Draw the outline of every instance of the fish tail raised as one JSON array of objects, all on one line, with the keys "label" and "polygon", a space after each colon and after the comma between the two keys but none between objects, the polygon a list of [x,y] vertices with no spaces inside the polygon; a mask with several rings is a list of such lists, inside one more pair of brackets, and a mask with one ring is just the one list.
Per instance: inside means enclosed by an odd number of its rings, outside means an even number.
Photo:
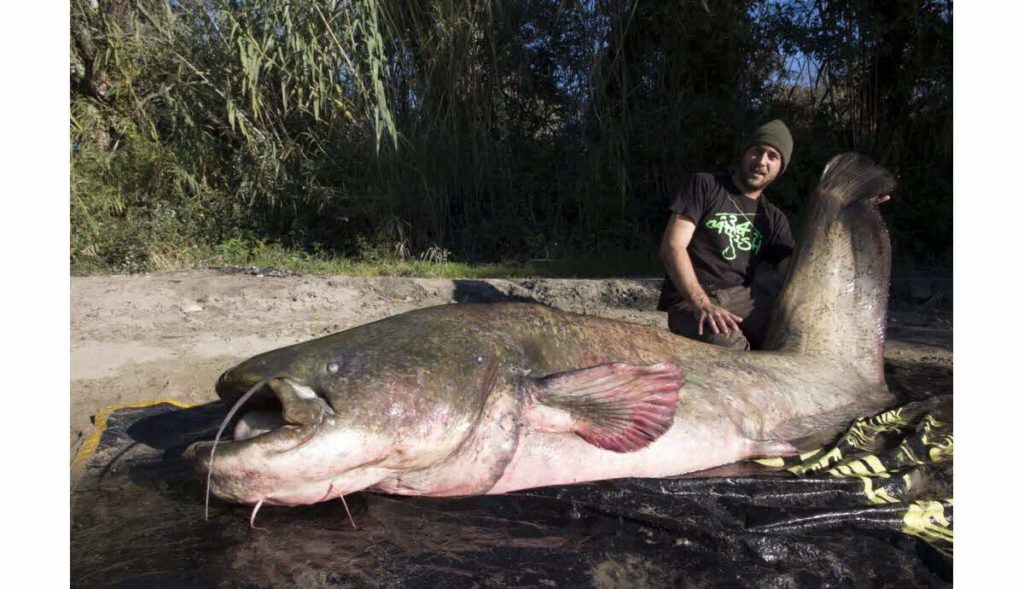
[{"label": "fish tail raised", "polygon": [[789,266],[787,279],[771,321],[765,348],[814,356],[836,366],[854,370],[866,382],[884,386],[883,355],[887,303],[891,269],[891,254],[888,233],[874,197],[889,194],[897,184],[892,174],[866,157],[851,152],[837,156],[830,161],[808,203],[802,225],[802,234]]}]

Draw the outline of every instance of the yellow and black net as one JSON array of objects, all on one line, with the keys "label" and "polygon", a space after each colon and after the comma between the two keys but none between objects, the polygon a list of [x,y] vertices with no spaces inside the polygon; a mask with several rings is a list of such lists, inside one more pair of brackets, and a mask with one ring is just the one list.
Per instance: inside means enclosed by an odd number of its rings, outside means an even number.
[{"label": "yellow and black net", "polygon": [[[895,408],[855,422],[832,445],[803,453],[799,457],[758,460],[760,464],[807,479],[831,478],[848,480],[854,500],[866,506],[883,506],[887,508],[874,511],[876,518],[898,526],[902,532],[922,538],[943,553],[952,556],[953,546],[953,426],[951,397],[941,397]],[[802,524],[798,519],[785,524],[795,526]],[[825,519],[819,514],[813,521],[820,522]]]}]

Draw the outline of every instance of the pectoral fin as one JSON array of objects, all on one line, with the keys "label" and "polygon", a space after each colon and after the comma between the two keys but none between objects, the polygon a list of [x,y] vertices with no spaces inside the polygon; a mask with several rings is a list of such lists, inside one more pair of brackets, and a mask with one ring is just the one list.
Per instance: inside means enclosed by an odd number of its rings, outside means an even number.
[{"label": "pectoral fin", "polygon": [[539,414],[548,431],[572,431],[593,445],[616,452],[631,452],[645,447],[665,433],[672,425],[677,408],[679,390],[684,385],[684,377],[680,369],[673,364],[665,363],[643,366],[615,363],[551,375],[534,381]]}]

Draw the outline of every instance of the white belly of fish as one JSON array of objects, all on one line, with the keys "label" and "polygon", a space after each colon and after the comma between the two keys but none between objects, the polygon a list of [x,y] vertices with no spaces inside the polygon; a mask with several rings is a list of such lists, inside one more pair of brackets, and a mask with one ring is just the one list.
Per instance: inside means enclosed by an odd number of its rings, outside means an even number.
[{"label": "white belly of fish", "polygon": [[505,469],[504,473],[488,494],[498,494],[529,488],[628,477],[656,478],[681,475],[757,456],[773,456],[791,454],[794,450],[790,445],[779,442],[749,440],[742,436],[727,419],[710,426],[678,419],[669,431],[648,446],[638,451],[621,453],[598,448],[573,434],[527,431],[522,433],[516,453]]}]

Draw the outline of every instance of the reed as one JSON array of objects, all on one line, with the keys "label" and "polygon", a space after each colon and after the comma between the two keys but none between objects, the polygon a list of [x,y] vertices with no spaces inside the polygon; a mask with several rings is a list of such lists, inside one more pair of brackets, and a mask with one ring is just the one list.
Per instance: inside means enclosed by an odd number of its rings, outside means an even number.
[{"label": "reed", "polygon": [[900,173],[903,189],[890,211],[896,255],[941,257],[952,248],[952,9],[949,3],[791,0],[770,2],[499,0],[250,0],[72,0],[71,179],[72,263],[78,268],[135,271],[202,262],[184,251],[210,250],[234,240],[273,243],[293,252],[325,251],[350,260],[415,260],[511,263],[653,249],[664,222],[666,201],[680,173],[728,166],[744,131],[768,116],[784,116],[794,129],[798,145],[793,165],[770,194],[793,213],[825,161],[838,150],[860,149]]}]

